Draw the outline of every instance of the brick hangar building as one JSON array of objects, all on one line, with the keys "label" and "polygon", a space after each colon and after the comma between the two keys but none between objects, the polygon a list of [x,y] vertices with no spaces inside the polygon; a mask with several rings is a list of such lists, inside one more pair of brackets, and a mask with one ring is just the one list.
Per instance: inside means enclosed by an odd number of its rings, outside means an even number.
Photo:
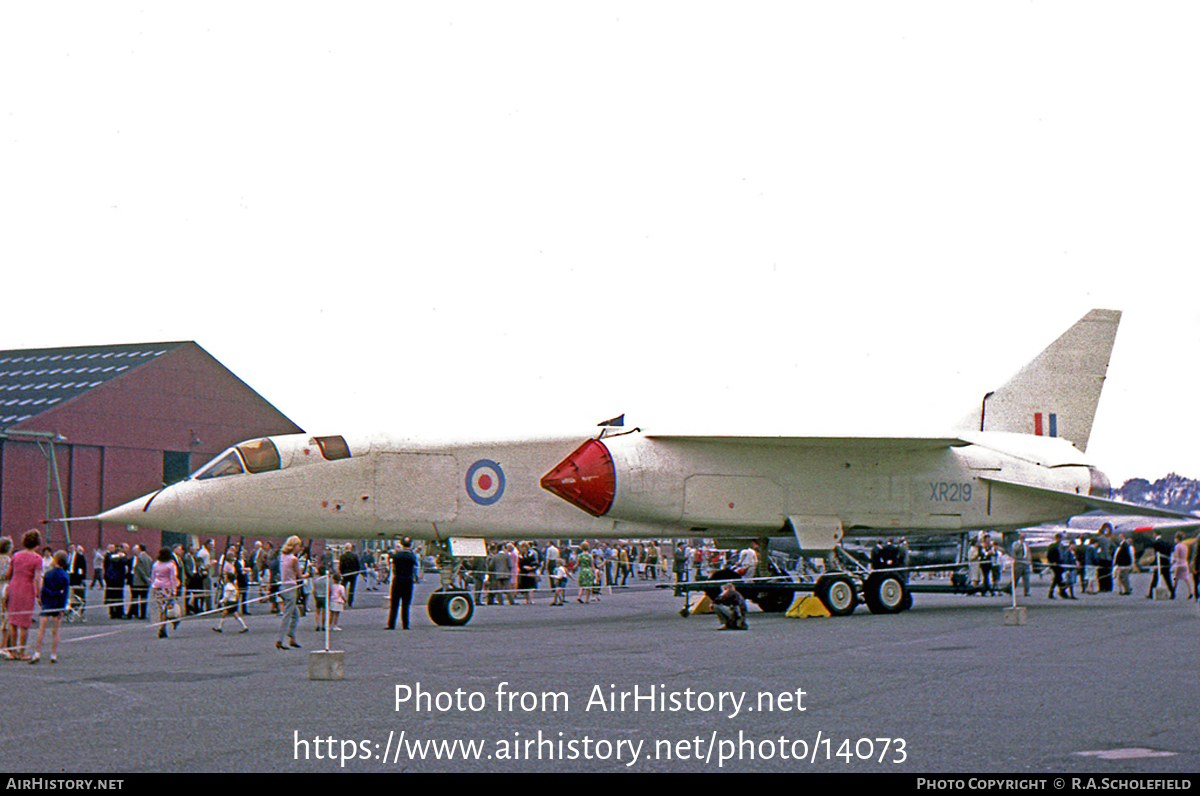
[{"label": "brick hangar building", "polygon": [[175,342],[27,350],[0,351],[0,535],[10,536],[19,550],[21,536],[30,528],[40,528],[49,545],[60,549],[67,540],[90,549],[115,542],[144,543],[152,552],[163,542],[158,531],[129,532],[125,526],[89,521],[41,524],[47,518],[90,516],[181,479],[230,445],[252,437],[303,432],[300,428],[194,342]]}]

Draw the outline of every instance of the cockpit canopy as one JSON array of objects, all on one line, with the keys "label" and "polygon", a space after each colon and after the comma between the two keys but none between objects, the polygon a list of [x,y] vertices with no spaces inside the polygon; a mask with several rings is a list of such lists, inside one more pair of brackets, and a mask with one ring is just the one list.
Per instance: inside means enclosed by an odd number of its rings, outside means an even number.
[{"label": "cockpit canopy", "polygon": [[[285,450],[285,455],[281,456],[280,447],[270,437],[244,442],[228,449],[200,468],[189,478],[197,480],[203,480],[245,473],[257,474],[283,469],[291,464],[297,448],[302,448],[305,454],[309,453],[309,446],[315,445],[319,449],[324,460],[329,461],[351,458],[351,451],[344,436],[309,437],[302,445],[295,445]],[[303,438],[278,438],[280,443],[294,439],[298,442]]]}]

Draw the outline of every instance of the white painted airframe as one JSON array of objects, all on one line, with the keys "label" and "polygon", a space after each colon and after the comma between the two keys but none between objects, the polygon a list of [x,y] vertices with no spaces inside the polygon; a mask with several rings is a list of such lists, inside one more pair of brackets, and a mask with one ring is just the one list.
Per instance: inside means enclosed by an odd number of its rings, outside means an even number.
[{"label": "white painted airframe", "polygon": [[[886,438],[669,436],[641,432],[540,439],[447,441],[400,438],[287,435],[247,441],[225,451],[187,479],[99,514],[99,520],[188,533],[362,539],[415,539],[666,538],[761,539],[777,535],[794,536],[804,550],[830,549],[846,534],[943,533],[960,529],[1010,529],[1065,518],[1094,508],[1130,514],[1133,507],[1108,500],[1109,482],[1084,456],[1120,317],[1117,311],[1093,309],[1002,387],[988,394],[947,436]],[[888,582],[875,599],[889,610],[898,610],[905,595],[902,582]],[[447,614],[440,602],[438,615],[457,625],[470,616],[469,598]]]}]

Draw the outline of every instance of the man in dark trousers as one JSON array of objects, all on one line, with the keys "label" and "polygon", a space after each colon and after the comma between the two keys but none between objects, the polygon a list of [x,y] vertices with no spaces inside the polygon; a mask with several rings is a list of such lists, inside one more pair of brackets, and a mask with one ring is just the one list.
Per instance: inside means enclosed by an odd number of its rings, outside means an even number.
[{"label": "man in dark trousers", "polygon": [[347,608],[352,607],[354,598],[355,586],[360,569],[360,562],[352,545],[339,557],[339,569],[346,592],[345,604]]},{"label": "man in dark trousers", "polygon": [[1193,579],[1193,593],[1196,600],[1200,601],[1200,538],[1196,538],[1190,547],[1189,562]]},{"label": "man in dark trousers", "polygon": [[1113,556],[1115,549],[1115,543],[1112,537],[1112,525],[1107,523],[1103,523],[1095,540],[1097,565],[1098,587],[1100,592],[1112,592],[1112,578]]},{"label": "man in dark trousers", "polygon": [[1153,575],[1147,599],[1152,599],[1158,583],[1160,573],[1170,593],[1170,599],[1174,600],[1176,596],[1175,584],[1172,579],[1170,562],[1174,545],[1157,531],[1155,531],[1154,539],[1150,546],[1154,551],[1156,559],[1152,569]]},{"label": "man in dark trousers", "polygon": [[134,545],[134,553],[131,563],[131,578],[130,582],[131,600],[131,607],[130,611],[137,619],[147,619],[147,597],[151,581],[153,561],[143,545]]},{"label": "man in dark trousers", "polygon": [[1048,547],[1045,560],[1051,569],[1053,580],[1049,590],[1048,597],[1053,600],[1056,587],[1064,600],[1067,596],[1063,579],[1063,569],[1061,565],[1062,557],[1062,533],[1055,533],[1054,542]]},{"label": "man in dark trousers", "polygon": [[409,629],[409,613],[418,564],[418,559],[411,549],[412,540],[406,537],[400,542],[400,548],[390,554],[392,571],[391,576],[391,594],[387,629],[394,629],[398,607],[400,609],[402,629]]},{"label": "man in dark trousers", "polygon": [[126,614],[124,604],[124,588],[129,579],[130,561],[122,547],[115,547],[104,559],[105,602],[108,606],[110,619],[124,619],[129,618]]},{"label": "man in dark trousers", "polygon": [[86,583],[87,567],[86,556],[82,545],[70,546],[67,571],[68,572],[71,595],[72,610],[82,623],[86,620],[85,616],[86,606]]}]

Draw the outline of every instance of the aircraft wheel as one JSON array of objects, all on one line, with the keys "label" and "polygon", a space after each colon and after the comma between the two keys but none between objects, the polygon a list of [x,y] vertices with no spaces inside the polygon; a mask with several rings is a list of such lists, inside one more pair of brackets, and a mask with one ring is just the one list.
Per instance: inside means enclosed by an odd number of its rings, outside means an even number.
[{"label": "aircraft wheel", "polygon": [[848,576],[834,576],[822,578],[818,583],[814,593],[821,601],[833,616],[846,616],[852,614],[857,604],[857,596],[853,582]]},{"label": "aircraft wheel", "polygon": [[871,613],[897,613],[904,609],[905,596],[908,592],[900,578],[890,574],[875,573],[868,577],[864,587],[864,598]]},{"label": "aircraft wheel", "polygon": [[434,623],[441,626],[461,626],[467,624],[473,616],[474,605],[469,593],[461,591],[446,591],[438,590],[430,595],[427,606],[429,616]]},{"label": "aircraft wheel", "polygon": [[427,603],[427,609],[429,617],[436,625],[444,625],[447,618],[445,611],[445,595],[439,591],[436,591],[429,596]]}]

